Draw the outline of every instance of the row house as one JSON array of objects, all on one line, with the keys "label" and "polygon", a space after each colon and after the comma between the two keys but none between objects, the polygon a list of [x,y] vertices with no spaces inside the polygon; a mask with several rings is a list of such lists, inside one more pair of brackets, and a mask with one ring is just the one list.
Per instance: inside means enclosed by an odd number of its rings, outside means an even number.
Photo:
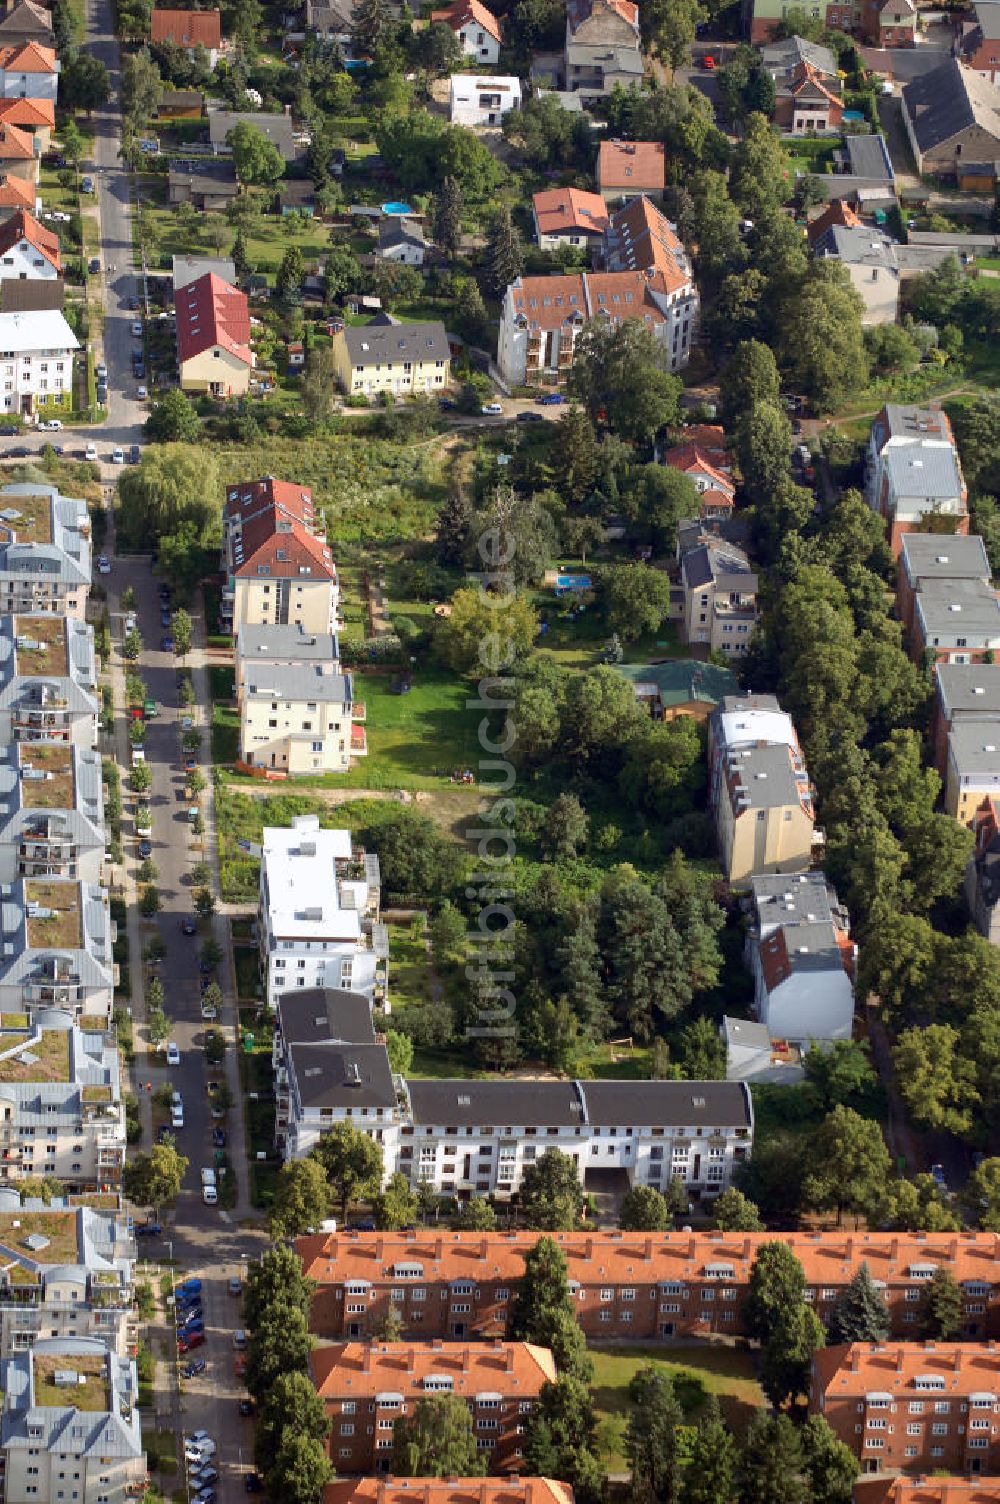
[{"label": "row house", "polygon": [[380,312],[362,326],[348,326],[334,333],[332,348],[335,371],[340,389],[348,395],[378,397],[382,392],[397,397],[416,395],[442,396],[451,383],[451,346],[443,323],[435,321],[424,324],[403,324],[387,313]]},{"label": "row house", "polygon": [[[3,615],[42,612],[84,620],[92,573],[92,558],[89,514],[85,500],[61,496],[56,487],[36,482],[11,484],[0,488],[0,611]],[[0,314],[0,342],[4,339],[3,320],[23,316]],[[0,343],[0,371],[4,357]]]},{"label": "row house", "polygon": [[330,672],[327,664],[299,664],[292,666],[274,666],[264,669],[254,665],[245,679],[239,698],[239,759],[248,767],[276,769],[290,776],[348,771],[354,751],[353,724],[353,677],[350,673]]},{"label": "row house", "polygon": [[332,633],[336,626],[339,595],[337,571],[309,488],[269,477],[228,487],[223,516],[222,566],[226,581],[223,592],[223,616],[229,620],[235,636],[243,626],[301,627],[307,633]]},{"label": "row house", "polygon": [[1000,1477],[986,1477],[930,1476],[908,1477],[900,1475],[882,1478],[861,1478],[856,1482],[853,1492],[854,1504],[1000,1504]]},{"label": "row house", "polygon": [[958,1474],[996,1474],[1000,1468],[1000,1348],[993,1342],[974,1345],[926,1342],[882,1345],[857,1343],[824,1349],[813,1358],[809,1408],[826,1419],[839,1440],[857,1457],[863,1473],[947,1471]]},{"label": "row house", "polygon": [[1000,716],[994,718],[959,723],[948,733],[944,801],[946,813],[966,825],[972,825],[978,808],[986,801],[993,801],[1000,797]]},{"label": "row house", "polygon": [[[579,1323],[589,1339],[621,1335],[633,1340],[741,1335],[741,1308],[760,1246],[777,1240],[787,1245],[803,1267],[806,1297],[826,1324],[849,1282],[866,1265],[889,1310],[892,1336],[906,1339],[918,1321],[922,1294],[937,1268],[948,1268],[963,1291],[963,1335],[981,1340],[1000,1334],[1000,1235],[978,1232],[935,1234],[816,1232],[772,1233],[580,1231],[551,1234],[565,1256]],[[509,1335],[512,1308],[527,1256],[541,1234],[533,1232],[442,1232],[423,1229],[404,1233],[326,1232],[300,1238],[295,1244],[306,1276],[315,1284],[311,1326],[320,1337],[333,1340],[370,1338],[391,1305],[397,1309],[408,1337],[495,1338]]]},{"label": "row house", "polygon": [[974,852],[966,871],[965,884],[966,899],[974,922],[979,931],[991,944],[1000,945],[1000,801],[992,797],[986,797],[973,813],[971,824],[975,840]]},{"label": "row house", "polygon": [[680,633],[684,643],[705,645],[712,651],[735,657],[742,656],[747,652],[758,617],[758,578],[744,549],[699,531],[697,536],[678,540],[678,576],[682,599],[678,600]]},{"label": "row house", "polygon": [[24,1176],[51,1175],[84,1189],[109,1190],[118,1186],[125,1151],[125,1127],[118,1051],[102,1032],[78,1027],[71,1015],[60,1010],[39,1011],[27,1029],[0,1028],[0,1180],[14,1181]]},{"label": "row house", "polygon": [[993,655],[1000,647],[1000,599],[992,588],[979,580],[961,579],[955,580],[928,581],[916,596],[911,644],[911,653],[917,663],[968,665],[992,662]]},{"label": "row house", "polygon": [[99,753],[63,742],[19,742],[0,750],[0,883],[12,883],[17,877],[74,879],[93,885],[100,882],[106,847],[103,805],[102,765]]},{"label": "row house", "polygon": [[667,367],[674,372],[687,364],[696,323],[697,295],[694,282],[677,271],[652,270],[645,271],[585,272],[557,276],[519,277],[506,289],[501,316],[497,361],[501,376],[508,387],[530,384],[564,384],[572,365],[576,343],[585,325],[596,319],[616,325],[627,319],[641,320],[659,344]]},{"label": "row house", "polygon": [[897,611],[907,633],[912,633],[915,623],[917,594],[927,585],[940,585],[945,582],[969,581],[988,586],[991,579],[990,565],[982,538],[977,534],[963,536],[913,532],[903,535],[897,569],[896,598]]},{"label": "row house", "polygon": [[39,1009],[60,1008],[78,1018],[85,1016],[110,1023],[117,972],[112,952],[118,929],[111,917],[106,888],[67,879],[21,879],[0,885],[0,934],[4,951],[0,960],[0,1014],[25,1013],[33,1017]]},{"label": "row house", "polygon": [[948,733],[959,723],[990,722],[1000,716],[1000,665],[990,663],[962,664],[942,662],[938,665],[934,678],[935,700],[931,724],[931,739],[935,766],[943,779],[946,773]]},{"label": "row house", "polygon": [[41,613],[0,618],[0,746],[16,742],[62,740],[87,750],[97,746],[99,705],[93,628],[81,619]]},{"label": "row house", "polygon": [[273,1009],[280,994],[302,989],[333,988],[361,993],[385,1007],[387,987],[388,944],[384,926],[379,924],[380,872],[377,856],[353,847],[350,831],[321,829],[318,816],[295,816],[290,827],[265,827],[262,841],[258,914],[258,937],[268,1005]]},{"label": "row house", "polygon": [[323,1504],[574,1504],[573,1493],[568,1484],[549,1478],[521,1476],[503,1479],[483,1477],[465,1478],[410,1478],[390,1476],[357,1478],[327,1484],[323,1496]]},{"label": "row house", "polygon": [[822,839],[816,831],[812,789],[793,723],[773,695],[726,696],[709,719],[709,802],[714,815],[724,874],[730,882],[745,884],[752,874],[800,872],[811,866],[813,849]]},{"label": "row house", "polygon": [[118,1355],[95,1337],[39,1339],[30,1349],[7,1358],[0,1367],[3,1399],[0,1414],[0,1458],[3,1464],[3,1492],[5,1504],[29,1504],[69,1497],[120,1504],[129,1498],[142,1499],[149,1481],[141,1433],[138,1380],[135,1360]]},{"label": "row house", "polygon": [[751,878],[750,919],[746,944],[746,959],[755,983],[754,1012],[773,1038],[805,1046],[852,1038],[857,947],[849,935],[849,917],[821,871],[787,875],[756,875]]},{"label": "row house", "polygon": [[962,534],[968,533],[967,491],[950,423],[940,407],[887,404],[873,422],[865,462],[865,493],[869,506],[883,517],[894,556],[898,557],[904,533],[927,531],[928,520],[941,518],[947,530]]},{"label": "row house", "polygon": [[133,1305],[133,1265],[137,1249],[127,1219],[119,1212],[72,1204],[60,1197],[47,1204],[36,1197],[22,1202],[16,1189],[2,1189],[0,1199],[0,1358],[23,1351],[39,1339],[97,1337],[119,1356],[135,1356],[138,1336],[137,1318]]},{"label": "row house", "polygon": [[421,1399],[430,1395],[453,1394],[467,1400],[477,1447],[491,1472],[509,1474],[522,1471],[523,1439],[529,1415],[544,1385],[557,1379],[551,1351],[525,1342],[444,1346],[441,1342],[374,1344],[349,1342],[314,1349],[310,1356],[311,1377],[331,1423],[329,1450],[332,1463],[340,1474],[367,1474],[388,1472],[396,1420],[410,1414]]}]

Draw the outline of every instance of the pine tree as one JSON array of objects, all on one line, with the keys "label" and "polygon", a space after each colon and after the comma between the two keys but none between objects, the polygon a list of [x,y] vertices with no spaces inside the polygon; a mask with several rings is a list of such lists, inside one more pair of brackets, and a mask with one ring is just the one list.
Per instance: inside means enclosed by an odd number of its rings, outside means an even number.
[{"label": "pine tree", "polygon": [[237,282],[242,283],[250,273],[250,267],[247,252],[246,240],[243,230],[241,229],[237,232],[232,249],[232,256]]},{"label": "pine tree", "polygon": [[468,546],[473,510],[467,493],[462,485],[452,485],[438,518],[435,546],[436,557],[441,565],[459,567],[464,563]]},{"label": "pine tree", "polygon": [[491,288],[497,297],[502,297],[507,287],[520,275],[523,268],[523,249],[519,232],[514,226],[508,205],[502,205],[494,216],[487,239],[486,254],[487,277]]},{"label": "pine tree", "polygon": [[457,253],[462,231],[463,196],[458,182],[453,176],[446,176],[443,180],[439,191],[435,197],[432,224],[432,237],[451,257]]},{"label": "pine tree", "polygon": [[736,1493],[737,1448],[734,1438],[723,1422],[717,1398],[711,1394],[705,1404],[694,1438],[688,1463],[684,1471],[681,1490],[681,1504],[734,1504]]},{"label": "pine tree", "polygon": [[838,1299],[833,1311],[829,1328],[829,1340],[831,1344],[857,1342],[881,1342],[887,1337],[890,1327],[890,1313],[872,1278],[866,1261]]},{"label": "pine tree", "polygon": [[371,58],[377,53],[389,35],[392,25],[392,16],[387,0],[361,0],[354,14],[354,22],[352,32],[352,46],[355,57]]},{"label": "pine tree", "polygon": [[961,1289],[948,1269],[943,1265],[938,1267],[924,1290],[920,1308],[921,1335],[924,1339],[946,1341],[955,1338],[961,1329],[963,1317],[963,1297]]},{"label": "pine tree", "polygon": [[682,1412],[667,1374],[655,1368],[648,1368],[637,1373],[629,1388],[635,1407],[627,1426],[624,1449],[631,1468],[631,1498],[634,1504],[676,1504],[679,1492],[679,1467],[677,1447],[677,1428],[682,1420]]},{"label": "pine tree", "polygon": [[740,1467],[740,1504],[808,1504],[811,1490],[805,1471],[799,1434],[790,1419],[784,1415],[772,1418],[758,1412],[749,1427]]}]

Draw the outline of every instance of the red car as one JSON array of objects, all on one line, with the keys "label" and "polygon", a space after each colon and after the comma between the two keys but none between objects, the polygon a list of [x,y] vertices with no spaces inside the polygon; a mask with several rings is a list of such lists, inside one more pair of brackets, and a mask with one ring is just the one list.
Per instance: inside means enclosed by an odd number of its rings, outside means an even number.
[{"label": "red car", "polygon": [[716,60],[714,56],[710,54],[705,54],[701,60],[701,67],[706,71],[714,71],[716,67]]},{"label": "red car", "polygon": [[234,1365],[234,1370],[236,1377],[244,1377],[246,1370],[246,1356],[241,1354],[235,1358]]},{"label": "red car", "polygon": [[204,1344],[205,1342],[205,1334],[196,1332],[186,1337],[179,1337],[177,1342],[178,1352],[184,1354]]}]

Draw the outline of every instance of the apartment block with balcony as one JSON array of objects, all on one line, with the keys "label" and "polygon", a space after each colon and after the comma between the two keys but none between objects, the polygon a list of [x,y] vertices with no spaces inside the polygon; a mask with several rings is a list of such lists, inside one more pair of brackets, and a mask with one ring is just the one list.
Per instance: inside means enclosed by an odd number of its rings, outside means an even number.
[{"label": "apartment block with balcony", "polygon": [[745,551],[707,534],[701,534],[678,545],[679,579],[683,597],[681,604],[681,631],[684,642],[705,645],[713,651],[736,657],[746,653],[758,616],[758,580]]},{"label": "apartment block with balcony", "polygon": [[4,952],[0,956],[0,1014],[25,1013],[32,1017],[39,1009],[60,1008],[75,1015],[110,1021],[117,970],[112,954],[117,928],[110,915],[107,889],[71,880],[21,879],[0,885],[0,932]]},{"label": "apartment block with balcony", "polygon": [[85,500],[62,496],[56,487],[34,482],[9,484],[0,488],[0,611],[2,615],[42,612],[84,620],[91,580],[92,560],[89,514]]},{"label": "apartment block with balcony", "polygon": [[[651,1234],[609,1231],[553,1233],[566,1259],[578,1322],[588,1338],[705,1338],[743,1335],[742,1312],[754,1260],[763,1243],[783,1241],[804,1268],[806,1297],[825,1323],[849,1283],[866,1264],[889,1309],[891,1335],[906,1341],[919,1327],[921,1298],[936,1269],[947,1268],[963,1291],[962,1336],[983,1340],[1000,1336],[1000,1236],[994,1233],[763,1232],[684,1231]],[[311,1329],[324,1340],[369,1339],[391,1304],[399,1311],[407,1337],[500,1338],[510,1335],[512,1307],[527,1255],[541,1234],[529,1231],[476,1233],[421,1229],[408,1232],[322,1232],[300,1238],[295,1244],[306,1275],[315,1284]]]},{"label": "apartment block with balcony", "polygon": [[309,664],[289,666],[251,667],[239,696],[240,727],[239,758],[246,766],[278,769],[290,776],[348,771],[353,751],[353,674],[327,671],[327,664]]},{"label": "apartment block with balcony", "polygon": [[863,1473],[944,1471],[959,1474],[996,1474],[1000,1468],[1000,1348],[995,1344],[918,1343],[854,1344],[830,1347],[814,1355],[809,1408],[824,1416],[839,1439],[857,1456]]},{"label": "apartment block with balcony", "polygon": [[47,1204],[37,1197],[23,1202],[16,1188],[0,1190],[0,1358],[22,1351],[41,1338],[97,1337],[121,1357],[135,1356],[138,1337],[137,1315],[133,1307],[133,1271],[135,1241],[125,1216],[118,1212],[71,1204],[66,1198],[55,1199]]},{"label": "apartment block with balcony", "polygon": [[942,409],[888,404],[874,420],[866,456],[866,496],[869,506],[883,517],[894,556],[899,557],[902,537],[909,532],[927,532],[930,519],[942,519],[950,531],[960,534],[968,533],[967,491],[949,420]]},{"label": "apartment block with balcony", "polygon": [[431,1342],[375,1344],[347,1343],[315,1348],[310,1357],[311,1376],[331,1422],[329,1450],[333,1465],[340,1474],[385,1474],[389,1469],[395,1423],[427,1395],[452,1393],[468,1401],[477,1447],[491,1472],[509,1474],[523,1470],[523,1436],[527,1421],[544,1383],[556,1380],[556,1368],[550,1350],[527,1343],[455,1345]]},{"label": "apartment block with balcony", "polygon": [[340,672],[339,642],[336,633],[307,631],[302,625],[244,624],[237,630],[235,647],[236,695],[238,701],[244,689],[249,673],[293,667],[319,667],[324,673],[335,674]]},{"label": "apartment block with balcony", "polygon": [[20,742],[0,749],[0,884],[13,882],[17,877],[74,879],[94,886],[100,881],[106,852],[101,761],[99,753],[60,741]]},{"label": "apartment block with balcony", "polygon": [[361,992],[385,1009],[387,998],[388,944],[385,928],[379,923],[380,875],[377,857],[354,849],[349,831],[320,829],[318,816],[295,817],[290,827],[265,827],[263,834],[258,921],[260,953],[267,984],[267,1002],[272,1009],[281,993],[300,989],[333,988]]},{"label": "apartment block with balcony", "polygon": [[225,577],[221,609],[235,636],[243,625],[300,626],[308,632],[330,633],[336,629],[339,592],[337,572],[323,529],[322,517],[316,513],[309,488],[269,477],[228,487],[223,516],[222,566]]},{"label": "apartment block with balcony", "polygon": [[25,1176],[52,1176],[82,1189],[113,1190],[118,1188],[125,1151],[125,1117],[121,1093],[118,1049],[100,1031],[82,1030],[68,1013],[58,1010],[39,1011],[27,1029],[0,1027],[0,1181],[14,1182]]},{"label": "apartment block with balcony", "polygon": [[910,638],[911,654],[918,665],[928,661],[934,666],[946,663],[964,665],[989,663],[1000,646],[1000,596],[980,580],[959,579],[927,582],[915,597],[914,624]]},{"label": "apartment block with balcony", "polygon": [[142,1444],[136,1365],[132,1359],[119,1356],[96,1338],[62,1337],[37,1341],[31,1349],[8,1358],[2,1363],[2,1413],[0,1417],[0,1462],[3,1468],[4,1504],[35,1504],[47,1500],[69,1499],[74,1491],[80,1500],[121,1504],[144,1497],[148,1481],[146,1458]]},{"label": "apartment block with balcony", "polygon": [[709,719],[709,803],[714,815],[724,873],[730,882],[745,885],[753,874],[800,872],[811,866],[814,848],[822,843],[822,834],[815,829],[813,792],[793,723],[772,695],[726,696]]},{"label": "apartment block with balcony", "polygon": [[96,747],[99,707],[93,628],[81,620],[38,614],[0,618],[0,746],[16,741],[64,740],[87,749]]}]

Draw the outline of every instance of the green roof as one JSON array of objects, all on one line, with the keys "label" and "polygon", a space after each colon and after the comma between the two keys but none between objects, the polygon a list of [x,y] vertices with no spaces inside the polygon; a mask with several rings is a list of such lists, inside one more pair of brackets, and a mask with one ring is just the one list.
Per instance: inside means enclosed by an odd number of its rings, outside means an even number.
[{"label": "green roof", "polygon": [[647,682],[656,684],[664,708],[695,702],[717,705],[724,696],[738,693],[739,687],[736,677],[730,670],[707,662],[686,659],[649,663],[617,664],[618,671],[632,683]]}]

